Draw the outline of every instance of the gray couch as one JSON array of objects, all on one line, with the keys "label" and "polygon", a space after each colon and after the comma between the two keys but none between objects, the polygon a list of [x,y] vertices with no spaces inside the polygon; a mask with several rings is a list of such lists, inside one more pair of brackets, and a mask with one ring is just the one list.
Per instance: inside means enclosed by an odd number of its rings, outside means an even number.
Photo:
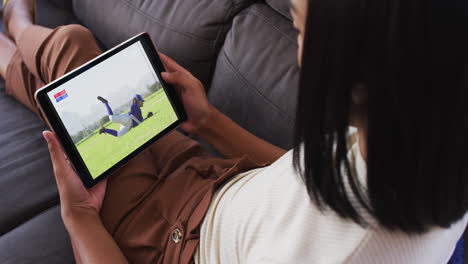
[{"label": "gray couch", "polygon": [[[80,23],[91,29],[104,49],[113,46],[139,32],[146,31],[150,33],[158,48],[192,71],[206,86],[211,102],[222,111],[251,132],[284,148],[291,148],[298,75],[296,64],[296,39],[288,9],[288,0],[138,0],[39,0],[39,24],[51,27],[73,23]],[[0,80],[0,263],[73,263],[73,258],[68,236],[61,221],[58,197],[47,149],[41,135],[45,127],[36,116],[4,94],[4,82]]]},{"label": "gray couch", "polygon": [[[222,111],[251,132],[284,148],[291,148],[298,75],[296,64],[296,37],[289,14],[287,0],[180,0],[39,0],[39,24],[54,27],[62,24],[79,23],[89,28],[100,42],[103,48],[109,48],[142,31],[149,32],[158,48],[194,73],[206,86],[211,102]],[[0,83],[0,263],[67,263],[74,262],[68,236],[60,218],[59,201],[47,149],[40,133],[46,128],[35,115],[4,94],[4,82]]]}]

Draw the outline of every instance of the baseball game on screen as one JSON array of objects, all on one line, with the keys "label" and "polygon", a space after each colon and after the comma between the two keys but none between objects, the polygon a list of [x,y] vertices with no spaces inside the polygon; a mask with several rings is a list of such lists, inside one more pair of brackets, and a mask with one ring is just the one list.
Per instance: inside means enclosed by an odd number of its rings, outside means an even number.
[{"label": "baseball game on screen", "polygon": [[[47,94],[63,123],[69,135],[94,179],[106,171],[163,130],[179,120],[165,92],[146,55],[142,46],[139,42],[130,46],[124,50]],[[89,80],[94,80],[91,86]]]}]

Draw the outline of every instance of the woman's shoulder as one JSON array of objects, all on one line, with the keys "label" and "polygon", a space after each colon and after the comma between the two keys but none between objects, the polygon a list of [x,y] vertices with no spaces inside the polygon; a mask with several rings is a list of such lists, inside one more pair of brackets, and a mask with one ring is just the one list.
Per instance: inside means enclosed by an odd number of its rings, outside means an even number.
[{"label": "woman's shoulder", "polygon": [[[327,208],[320,210],[308,193],[304,182],[293,166],[293,154],[291,150],[270,166],[246,175],[240,187],[232,198],[224,219],[231,222],[227,225],[237,226],[233,230],[238,241],[256,241],[243,249],[250,262],[259,262],[267,256],[272,259],[286,259],[293,262],[315,262],[320,263],[317,258],[325,259],[333,263],[372,263],[381,259],[394,260],[400,263],[420,263],[409,260],[431,259],[425,257],[424,248],[432,248],[431,258],[438,259],[446,257],[454,238],[458,239],[457,234],[462,233],[468,220],[468,215],[461,221],[449,229],[434,229],[421,236],[410,236],[403,233],[387,231],[376,224],[365,227],[360,226],[352,221],[342,218],[332,210]],[[356,142],[349,150],[351,162],[354,162],[358,173],[365,177],[365,162],[359,155],[359,149]],[[441,243],[431,240],[443,239],[445,248],[441,248]],[[291,260],[292,256],[301,256],[301,259]],[[244,247],[244,243],[239,243],[238,247]],[[380,257],[375,259],[373,253]]]},{"label": "woman's shoulder", "polygon": [[[272,259],[288,259],[290,263],[314,262],[318,256],[324,257],[332,263],[342,263],[346,257],[350,254],[365,237],[368,231],[352,222],[342,219],[332,210],[328,209],[320,210],[311,199],[304,182],[293,166],[293,153],[290,151],[270,166],[245,175],[231,199],[223,218],[234,226],[238,241],[255,241],[250,248],[245,248],[250,263],[256,263],[266,256],[272,257]],[[291,260],[291,256],[301,256],[301,259]],[[240,243],[239,248],[244,246]]]}]

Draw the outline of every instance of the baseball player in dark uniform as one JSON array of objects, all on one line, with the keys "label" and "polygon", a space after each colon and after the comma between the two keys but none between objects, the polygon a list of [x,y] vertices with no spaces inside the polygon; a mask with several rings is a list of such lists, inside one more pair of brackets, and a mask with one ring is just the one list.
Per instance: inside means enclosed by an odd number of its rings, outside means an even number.
[{"label": "baseball player in dark uniform", "polygon": [[[115,137],[120,137],[127,133],[130,129],[137,126],[145,120],[142,115],[141,106],[142,108],[145,102],[143,98],[140,94],[136,94],[132,101],[133,101],[131,107],[130,112],[118,115],[114,115],[114,114],[107,100],[100,96],[96,98],[103,103],[106,107],[111,122],[120,124],[121,126],[119,130],[108,129],[103,127],[99,130],[99,134],[105,133],[111,135]],[[149,112],[147,118],[151,117],[153,113]]]}]

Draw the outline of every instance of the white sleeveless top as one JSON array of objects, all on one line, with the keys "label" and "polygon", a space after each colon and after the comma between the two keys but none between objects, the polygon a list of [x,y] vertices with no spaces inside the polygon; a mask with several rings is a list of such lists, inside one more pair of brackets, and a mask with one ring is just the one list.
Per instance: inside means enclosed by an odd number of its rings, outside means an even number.
[{"label": "white sleeveless top", "polygon": [[[201,227],[200,243],[195,256],[195,263],[218,263],[222,264],[237,263],[259,264],[266,263],[290,264],[299,263],[335,264],[339,263],[374,264],[378,263],[387,264],[413,264],[417,263],[432,264],[444,264],[448,262],[459,239],[467,226],[468,214],[449,229],[434,228],[424,235],[408,235],[404,233],[387,231],[377,225],[365,229],[351,221],[342,219],[331,210],[321,212],[310,199],[303,181],[293,168],[292,150],[270,166],[240,174],[217,191]],[[366,166],[356,141],[349,151],[350,162],[360,179],[366,179]],[[370,222],[373,220],[366,216]]]}]

